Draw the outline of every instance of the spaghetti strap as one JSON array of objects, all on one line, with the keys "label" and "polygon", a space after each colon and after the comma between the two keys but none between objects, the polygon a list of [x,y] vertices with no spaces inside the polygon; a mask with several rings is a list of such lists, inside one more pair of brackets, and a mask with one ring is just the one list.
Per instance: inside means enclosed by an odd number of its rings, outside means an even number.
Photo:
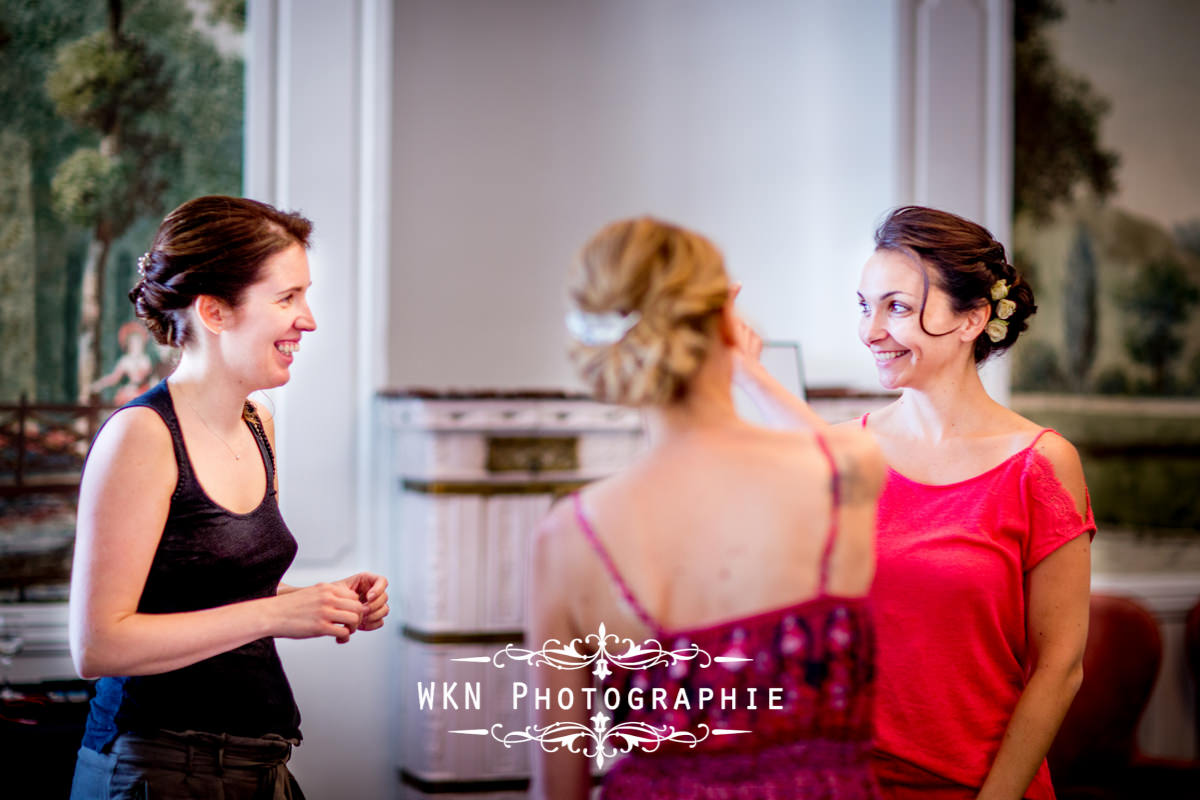
[{"label": "spaghetti strap", "polygon": [[653,619],[639,602],[621,575],[607,550],[601,542],[588,520],[583,510],[579,492],[574,492],[571,496],[576,520],[585,537],[596,552],[626,601],[641,621],[656,635],[660,634],[662,629],[657,622]]},{"label": "spaghetti strap", "polygon": [[825,595],[829,571],[829,564],[838,533],[838,513],[841,506],[839,475],[833,455],[825,439],[818,433],[814,431],[814,436],[822,453],[828,462],[830,467],[831,495],[830,523],[820,564],[819,595]]},{"label": "spaghetti strap", "polygon": [[867,427],[867,421],[870,412],[865,412],[861,418],[861,426],[864,431]]},{"label": "spaghetti strap", "polygon": [[1043,428],[1035,437],[1026,449],[1030,449],[1034,448],[1042,437],[1044,435],[1048,433],[1056,433],[1058,432],[1051,428]]}]

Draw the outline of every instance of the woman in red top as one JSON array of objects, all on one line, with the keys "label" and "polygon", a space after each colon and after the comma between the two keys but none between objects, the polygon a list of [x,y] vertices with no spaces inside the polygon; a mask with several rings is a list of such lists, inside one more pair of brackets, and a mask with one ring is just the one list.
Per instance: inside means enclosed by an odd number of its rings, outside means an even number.
[{"label": "woman in red top", "polygon": [[[902,390],[900,398],[880,411],[846,424],[872,432],[890,466],[878,511],[876,579],[872,591],[878,629],[876,770],[886,798],[1054,798],[1044,757],[1081,682],[1089,597],[1091,516],[1079,455],[1064,438],[1014,413],[987,396],[976,367],[1014,343],[1035,308],[1032,291],[1006,259],[1004,249],[983,227],[952,214],[922,207],[903,207],[891,213],[876,232],[876,250],[864,267],[859,287],[860,338],[873,355],[883,387]],[[744,330],[739,382],[782,419],[803,417],[800,409],[753,359],[758,339]]]}]

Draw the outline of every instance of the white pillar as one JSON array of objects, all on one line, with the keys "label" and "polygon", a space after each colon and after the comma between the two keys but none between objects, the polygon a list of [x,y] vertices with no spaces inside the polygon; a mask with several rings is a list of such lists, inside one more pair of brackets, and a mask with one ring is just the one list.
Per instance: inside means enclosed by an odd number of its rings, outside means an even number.
[{"label": "white pillar", "polygon": [[[946,209],[984,225],[1005,245],[1011,260],[1012,174],[1012,0],[899,0],[898,91],[899,204],[914,203]],[[988,392],[1000,402],[1008,403],[1010,369],[1005,357],[989,363],[981,372]]]},{"label": "white pillar", "polygon": [[[360,570],[385,571],[381,544],[372,536],[371,473],[374,392],[383,384],[387,350],[385,318],[393,5],[387,0],[252,0],[249,10],[250,53],[248,62],[245,194],[307,216],[315,222],[310,258],[313,285],[309,296],[319,330],[304,337],[288,386],[267,393],[275,408],[281,510],[300,546],[298,559],[284,581],[297,584],[337,579]],[[388,752],[387,720],[379,701],[386,693],[386,627],[382,633],[357,635],[343,648],[328,640],[278,643],[302,713],[305,742],[293,759],[294,769],[309,797],[388,797],[396,785]]]}]

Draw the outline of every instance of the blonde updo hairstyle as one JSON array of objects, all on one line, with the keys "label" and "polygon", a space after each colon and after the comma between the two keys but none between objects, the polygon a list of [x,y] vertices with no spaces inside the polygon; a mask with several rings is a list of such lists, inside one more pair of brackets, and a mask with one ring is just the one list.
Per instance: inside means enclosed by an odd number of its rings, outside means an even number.
[{"label": "blonde updo hairstyle", "polygon": [[582,249],[568,289],[571,299],[580,312],[596,314],[640,314],[636,324],[616,343],[591,345],[572,340],[570,357],[597,400],[628,405],[666,405],[684,398],[691,380],[706,359],[717,335],[720,312],[728,299],[730,286],[720,251],[708,239],[696,233],[646,216],[610,223],[591,238]]}]

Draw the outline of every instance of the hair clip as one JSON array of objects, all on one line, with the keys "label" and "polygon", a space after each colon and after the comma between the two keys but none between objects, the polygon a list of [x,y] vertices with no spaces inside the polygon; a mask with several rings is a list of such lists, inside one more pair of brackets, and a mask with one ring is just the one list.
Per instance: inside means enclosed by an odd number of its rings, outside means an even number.
[{"label": "hair clip", "polygon": [[624,338],[641,319],[641,314],[636,311],[625,313],[616,312],[594,313],[573,309],[566,314],[566,326],[572,337],[582,344],[588,346],[602,346],[614,344]]},{"label": "hair clip", "polygon": [[140,256],[137,261],[137,270],[139,275],[142,279],[146,279],[146,271],[150,261],[150,254],[148,251]]}]

